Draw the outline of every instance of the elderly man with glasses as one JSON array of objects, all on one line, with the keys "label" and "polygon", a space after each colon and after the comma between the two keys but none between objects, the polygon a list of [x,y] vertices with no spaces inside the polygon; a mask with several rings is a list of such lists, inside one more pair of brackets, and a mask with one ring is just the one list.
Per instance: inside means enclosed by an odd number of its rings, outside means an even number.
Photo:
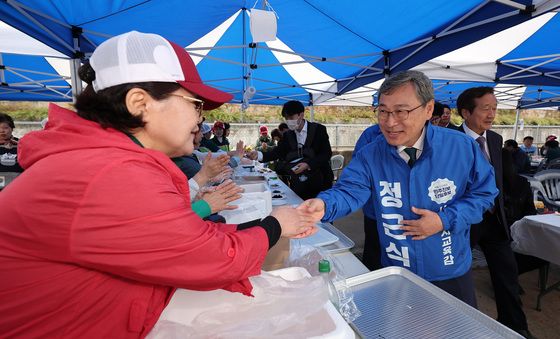
[{"label": "elderly man with glasses", "polygon": [[370,198],[375,211],[381,251],[382,266],[398,266],[406,268],[476,308],[474,287],[470,269],[472,259],[469,244],[470,225],[481,221],[483,212],[491,207],[497,194],[493,170],[473,139],[453,130],[434,127],[429,123],[434,105],[433,83],[422,73],[417,71],[407,71],[393,75],[380,86],[377,113],[381,134],[357,152],[333,188],[319,194],[317,198],[305,201],[298,209],[305,210],[317,220],[330,221],[346,215],[362,207]]}]

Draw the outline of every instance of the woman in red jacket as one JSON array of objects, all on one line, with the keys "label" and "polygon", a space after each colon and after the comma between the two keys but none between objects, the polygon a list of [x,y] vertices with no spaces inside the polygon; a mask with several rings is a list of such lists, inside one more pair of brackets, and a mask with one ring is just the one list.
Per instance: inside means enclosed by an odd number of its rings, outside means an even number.
[{"label": "woman in red jacket", "polygon": [[157,35],[132,32],[109,39],[100,45],[80,71],[80,77],[89,85],[76,101],[77,113],[52,105],[49,111],[49,121],[45,130],[29,133],[19,142],[19,160],[25,172],[0,194],[0,272],[0,334],[6,337],[30,337],[132,338],[145,336],[151,329],[176,288],[200,290],[224,289],[249,294],[252,289],[247,277],[259,274],[267,251],[281,237],[303,237],[315,232],[312,222],[293,208],[277,209],[268,217],[252,225],[228,225],[202,221],[191,209],[187,179],[169,158],[192,153],[194,139],[203,109],[213,109],[230,100],[231,96],[203,84],[189,55],[180,47]]}]

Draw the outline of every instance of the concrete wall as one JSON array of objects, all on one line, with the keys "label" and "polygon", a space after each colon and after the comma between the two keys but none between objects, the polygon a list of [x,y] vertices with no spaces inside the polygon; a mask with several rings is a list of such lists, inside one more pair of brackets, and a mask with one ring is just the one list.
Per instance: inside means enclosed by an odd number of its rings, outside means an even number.
[{"label": "concrete wall", "polygon": [[[364,124],[336,124],[328,124],[326,125],[332,147],[335,150],[352,150],[362,131],[370,125]],[[229,140],[234,145],[238,140],[242,140],[251,145],[255,145],[257,139],[259,135],[259,128],[260,124],[232,124]],[[524,136],[530,135],[535,138],[535,143],[539,145],[544,143],[546,136],[552,134],[560,136],[560,126],[525,126],[523,130],[518,131],[517,136],[517,141],[521,142]],[[16,122],[16,128],[13,135],[20,137],[29,131],[41,129],[40,122]],[[513,126],[507,126],[502,125],[498,126],[494,126],[493,130],[502,135],[505,140],[513,138]],[[279,124],[276,123],[272,124],[267,124],[270,133]]]}]

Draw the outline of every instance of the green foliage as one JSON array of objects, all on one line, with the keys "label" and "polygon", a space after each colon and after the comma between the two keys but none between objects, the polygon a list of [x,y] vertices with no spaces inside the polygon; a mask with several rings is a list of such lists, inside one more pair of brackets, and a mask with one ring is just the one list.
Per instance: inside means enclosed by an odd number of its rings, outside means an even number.
[{"label": "green foliage", "polygon": [[0,102],[0,112],[8,114],[16,121],[40,121],[46,117],[47,117],[47,104],[29,104],[14,102]]}]

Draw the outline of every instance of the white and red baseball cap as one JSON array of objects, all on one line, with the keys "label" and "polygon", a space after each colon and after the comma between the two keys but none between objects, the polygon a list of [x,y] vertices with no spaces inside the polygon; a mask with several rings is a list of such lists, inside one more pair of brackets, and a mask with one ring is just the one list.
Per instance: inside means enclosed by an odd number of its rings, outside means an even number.
[{"label": "white and red baseball cap", "polygon": [[96,92],[113,86],[130,83],[147,82],[175,82],[204,101],[204,110],[212,110],[233,99],[232,95],[203,84],[195,65],[188,53],[178,45],[158,35],[132,31],[127,33],[116,36],[105,41],[97,47],[90,58],[90,64],[96,73],[96,77],[92,84]]}]

